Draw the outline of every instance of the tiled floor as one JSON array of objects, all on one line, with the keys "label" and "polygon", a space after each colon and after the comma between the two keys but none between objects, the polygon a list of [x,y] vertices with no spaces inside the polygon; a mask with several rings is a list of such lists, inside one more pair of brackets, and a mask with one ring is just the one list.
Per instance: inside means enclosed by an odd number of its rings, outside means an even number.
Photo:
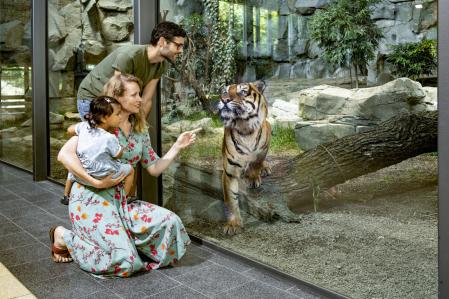
[{"label": "tiled floor", "polygon": [[[67,212],[67,207],[60,204],[59,199],[63,191],[63,187],[47,181],[41,182],[34,182],[31,175],[0,162],[0,261],[23,285],[22,292],[27,289],[38,298],[180,298],[184,299],[191,298],[255,298],[259,299],[270,298],[304,298],[311,299],[324,297],[305,287],[250,265],[200,244],[192,244],[183,258],[176,267],[167,268],[137,275],[130,278],[101,280],[93,277],[80,269],[75,263],[63,264],[55,264],[50,258],[48,231],[51,225],[63,225],[70,228]],[[5,280],[0,278],[0,289],[11,290],[11,285]],[[21,298],[19,294],[8,298]]]}]

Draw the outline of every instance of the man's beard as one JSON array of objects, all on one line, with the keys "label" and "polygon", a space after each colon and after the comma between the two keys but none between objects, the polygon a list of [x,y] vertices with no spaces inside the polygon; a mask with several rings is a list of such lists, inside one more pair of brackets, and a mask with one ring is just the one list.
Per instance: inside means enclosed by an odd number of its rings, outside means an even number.
[{"label": "man's beard", "polygon": [[161,53],[161,56],[165,58],[165,59],[170,61],[174,63],[175,61],[176,63],[176,56],[174,55],[171,56]]}]

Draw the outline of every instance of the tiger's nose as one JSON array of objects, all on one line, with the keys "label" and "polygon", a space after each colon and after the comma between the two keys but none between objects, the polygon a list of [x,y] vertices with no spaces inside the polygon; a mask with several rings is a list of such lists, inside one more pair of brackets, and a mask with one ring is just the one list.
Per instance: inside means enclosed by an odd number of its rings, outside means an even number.
[{"label": "tiger's nose", "polygon": [[222,94],[221,96],[221,100],[225,103],[227,103],[231,101],[231,99],[229,95],[230,94]]}]

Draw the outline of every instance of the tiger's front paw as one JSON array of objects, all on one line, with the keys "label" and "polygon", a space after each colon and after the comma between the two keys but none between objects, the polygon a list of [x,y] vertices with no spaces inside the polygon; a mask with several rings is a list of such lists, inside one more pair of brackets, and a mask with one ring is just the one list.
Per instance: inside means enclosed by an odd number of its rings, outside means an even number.
[{"label": "tiger's front paw", "polygon": [[261,171],[261,176],[263,177],[271,175],[272,171],[271,166],[266,162],[264,162],[263,167]]},{"label": "tiger's front paw", "polygon": [[241,219],[233,218],[235,219],[228,220],[228,222],[224,225],[223,229],[223,233],[227,235],[233,235],[239,233],[240,233],[243,228],[243,225]]},{"label": "tiger's front paw", "polygon": [[256,189],[260,187],[261,185],[261,176],[259,176],[255,178],[248,178],[248,187],[254,189]]}]

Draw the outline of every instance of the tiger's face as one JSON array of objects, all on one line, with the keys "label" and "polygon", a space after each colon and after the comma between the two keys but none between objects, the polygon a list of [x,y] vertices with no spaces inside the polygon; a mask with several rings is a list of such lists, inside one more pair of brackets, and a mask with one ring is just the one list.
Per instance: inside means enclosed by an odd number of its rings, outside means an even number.
[{"label": "tiger's face", "polygon": [[262,81],[258,81],[253,83],[243,83],[230,85],[223,88],[218,106],[220,117],[225,127],[232,128],[241,128],[242,126],[257,127],[266,116],[267,112],[266,107],[265,97],[262,95],[265,88],[265,83]]}]

